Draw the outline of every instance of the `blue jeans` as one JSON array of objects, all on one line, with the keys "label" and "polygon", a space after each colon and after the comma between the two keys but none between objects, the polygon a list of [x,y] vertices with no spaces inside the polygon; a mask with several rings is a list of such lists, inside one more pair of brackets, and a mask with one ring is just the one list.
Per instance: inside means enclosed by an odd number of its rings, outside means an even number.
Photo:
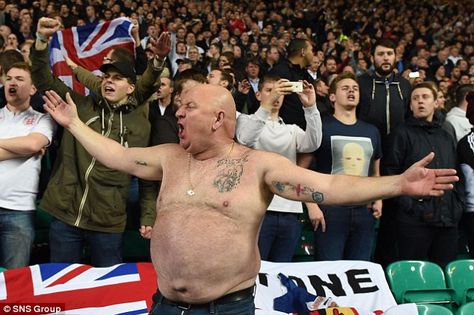
[{"label": "blue jeans", "polygon": [[23,267],[29,265],[31,249],[34,241],[35,233],[34,224],[35,214],[35,210],[27,211],[19,211],[0,208],[0,266],[9,269]]},{"label": "blue jeans", "polygon": [[255,315],[254,297],[250,297],[236,302],[224,304],[215,304],[212,302],[204,306],[191,307],[187,310],[175,305],[164,304],[159,300],[154,303],[151,308],[149,315]]},{"label": "blue jeans", "polygon": [[54,218],[50,226],[49,239],[50,237],[50,262],[82,263],[83,251],[85,245],[89,245],[91,257],[91,264],[96,267],[106,267],[122,263],[122,233],[108,233],[86,230],[69,225]]},{"label": "blue jeans", "polygon": [[326,227],[326,231],[322,232],[320,226],[314,234],[315,238],[315,260],[319,261],[324,260],[370,260],[373,245],[375,236],[375,218],[373,217],[372,210],[364,206],[343,207],[323,206],[321,208],[325,217]]},{"label": "blue jeans", "polygon": [[260,232],[258,244],[262,261],[263,260],[274,262],[291,262],[297,245],[300,239],[301,231],[301,227],[298,218],[298,214],[273,211],[267,211],[263,220]]}]

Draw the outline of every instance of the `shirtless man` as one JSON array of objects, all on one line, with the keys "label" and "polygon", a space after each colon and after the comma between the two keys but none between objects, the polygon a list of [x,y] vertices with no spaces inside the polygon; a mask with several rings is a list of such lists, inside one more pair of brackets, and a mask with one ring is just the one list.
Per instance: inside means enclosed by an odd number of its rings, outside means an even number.
[{"label": "shirtless man", "polygon": [[257,242],[259,226],[273,195],[277,194],[288,199],[329,204],[359,204],[403,194],[439,196],[458,179],[453,169],[436,170],[424,168],[434,158],[432,153],[415,164],[403,174],[389,177],[363,177],[321,174],[298,167],[284,157],[273,153],[254,150],[234,143],[235,121],[235,106],[231,93],[222,87],[203,84],[189,89],[182,97],[182,102],[176,114],[178,119],[180,144],[168,144],[145,148],[125,148],[88,128],[77,116],[76,107],[68,94],[66,103],[54,91],[46,92],[45,107],[54,119],[70,131],[94,157],[109,168],[120,170],[148,180],[162,180],[161,192],[157,202],[158,213],[153,230],[151,245],[152,258],[158,277],[159,291],[154,297],[154,305],[150,314],[210,314],[213,310],[223,314],[254,314],[253,289],[260,266],[260,260]]}]

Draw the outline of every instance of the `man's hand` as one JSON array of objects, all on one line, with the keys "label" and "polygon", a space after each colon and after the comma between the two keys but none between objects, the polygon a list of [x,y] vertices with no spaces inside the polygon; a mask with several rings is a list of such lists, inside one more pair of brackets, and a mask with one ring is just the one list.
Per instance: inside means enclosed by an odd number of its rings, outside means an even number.
[{"label": "man's hand", "polygon": [[45,101],[44,108],[51,116],[54,119],[61,125],[66,128],[72,125],[74,121],[79,119],[76,106],[71,97],[68,91],[66,98],[67,104],[55,91],[51,90],[44,93],[43,100]]},{"label": "man's hand", "polygon": [[444,190],[448,190],[453,188],[453,183],[459,180],[455,169],[429,169],[425,167],[434,159],[434,153],[432,152],[416,163],[415,163],[401,175],[401,193],[405,195],[416,196],[433,196],[435,197],[443,195]]},{"label": "man's hand", "polygon": [[42,36],[48,39],[57,31],[59,30],[61,26],[58,20],[50,18],[44,17],[43,17],[39,19],[37,27],[37,32]]},{"label": "man's hand", "polygon": [[303,92],[299,93],[298,92],[298,96],[303,105],[303,107],[310,107],[315,105],[316,103],[316,96],[315,92],[314,87],[313,85],[304,80],[303,83]]},{"label": "man's hand", "polygon": [[150,44],[151,44],[149,48],[153,51],[152,52],[162,60],[168,55],[171,49],[171,40],[170,35],[168,32],[164,32],[159,36],[160,37],[156,40],[150,37]]},{"label": "man's hand", "polygon": [[382,200],[377,200],[368,205],[369,210],[370,209],[372,209],[372,213],[375,219],[379,219],[382,215],[382,204],[383,206]]},{"label": "man's hand", "polygon": [[73,70],[79,66],[69,58],[70,57],[64,56],[66,62],[69,67]]},{"label": "man's hand", "polygon": [[146,239],[151,239],[152,233],[152,226],[148,226],[142,225],[139,230],[141,236]]},{"label": "man's hand", "polygon": [[260,106],[271,112],[275,110],[279,110],[279,108],[275,108],[275,104],[279,101],[280,97],[282,97],[285,95],[291,94],[293,91],[293,85],[289,80],[285,79],[281,79],[274,83],[274,84],[269,97],[265,102],[262,102]]},{"label": "man's hand", "polygon": [[326,232],[326,225],[325,221],[324,214],[316,203],[306,203],[306,204],[308,211],[308,215],[311,222],[315,232],[319,227],[320,225],[322,232]]}]

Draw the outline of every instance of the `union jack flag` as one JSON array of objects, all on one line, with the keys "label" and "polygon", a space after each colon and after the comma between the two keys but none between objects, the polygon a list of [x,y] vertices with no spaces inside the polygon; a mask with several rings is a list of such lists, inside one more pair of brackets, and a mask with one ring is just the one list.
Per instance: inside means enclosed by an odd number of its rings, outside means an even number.
[{"label": "union jack flag", "polygon": [[133,25],[128,18],[118,18],[111,21],[97,24],[88,24],[83,26],[66,29],[55,33],[49,47],[50,64],[52,69],[53,75],[59,78],[74,90],[85,95],[86,91],[85,87],[72,77],[72,71],[67,64],[65,60],[65,56],[69,57],[75,63],[97,74],[100,74],[99,67],[103,64],[103,59],[111,49],[120,46],[128,47],[134,53],[134,41],[130,33]]},{"label": "union jack flag", "polygon": [[47,304],[56,303],[65,304],[65,311],[60,314],[91,315],[131,315],[148,314],[148,310],[151,306],[151,297],[157,288],[156,274],[151,263],[127,263],[105,268],[97,268],[80,264],[65,264],[49,263],[8,270],[0,274],[0,304],[28,303]]}]

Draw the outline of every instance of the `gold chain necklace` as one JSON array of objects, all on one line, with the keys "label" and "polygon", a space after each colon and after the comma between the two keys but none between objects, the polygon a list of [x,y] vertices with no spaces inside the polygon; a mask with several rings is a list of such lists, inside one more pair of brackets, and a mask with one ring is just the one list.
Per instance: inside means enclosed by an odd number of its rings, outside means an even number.
[{"label": "gold chain necklace", "polygon": [[[188,153],[187,173],[188,187],[189,187],[186,193],[189,197],[191,197],[195,195],[195,189],[192,183],[191,178],[191,172],[190,174],[191,168],[191,160],[192,156],[191,153]],[[234,147],[234,142],[235,144],[234,140],[231,145],[231,147],[225,158],[227,160],[232,152]]]}]

